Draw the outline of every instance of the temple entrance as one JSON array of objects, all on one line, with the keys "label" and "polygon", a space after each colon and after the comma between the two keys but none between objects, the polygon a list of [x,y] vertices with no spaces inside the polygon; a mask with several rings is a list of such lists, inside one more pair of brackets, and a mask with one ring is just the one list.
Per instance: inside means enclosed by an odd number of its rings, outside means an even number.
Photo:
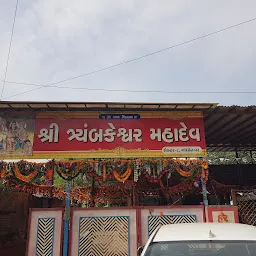
[{"label": "temple entrance", "polygon": [[[3,225],[7,223],[10,229],[4,228],[0,230],[2,242],[1,246],[7,248],[9,243],[14,243],[18,240],[28,240],[27,251],[29,255],[67,255],[73,251],[82,255],[96,250],[99,255],[118,253],[122,255],[132,255],[138,245],[142,245],[157,226],[169,223],[212,221],[221,222],[237,222],[237,208],[230,206],[232,201],[231,190],[238,190],[236,197],[245,188],[243,183],[244,173],[236,173],[233,167],[225,166],[221,172],[216,171],[219,167],[211,163],[209,170],[206,151],[225,150],[237,150],[235,145],[240,145],[241,150],[255,150],[248,135],[254,132],[253,108],[242,108],[238,114],[235,108],[216,107],[216,104],[119,104],[115,103],[89,104],[57,104],[30,104],[0,103],[2,107],[0,133],[0,153],[3,160],[0,164],[0,169],[3,194],[0,219]],[[254,224],[253,220],[248,221],[247,215],[253,211],[252,201],[242,198],[237,200],[240,217],[240,221]],[[10,187],[18,195],[7,198],[7,193]],[[94,240],[100,243],[99,248],[93,245]],[[247,185],[250,192],[255,183]],[[235,142],[229,140],[232,126],[231,138],[236,138]],[[32,208],[30,222],[28,208]],[[115,242],[109,246],[111,236]],[[250,211],[244,210],[249,203]],[[134,226],[133,219],[138,225]],[[27,225],[31,226],[25,231]]]}]

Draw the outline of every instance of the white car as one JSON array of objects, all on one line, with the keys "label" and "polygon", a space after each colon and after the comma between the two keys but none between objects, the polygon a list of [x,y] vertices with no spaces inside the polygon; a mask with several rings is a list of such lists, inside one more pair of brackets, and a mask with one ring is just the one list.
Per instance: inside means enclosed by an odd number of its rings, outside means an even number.
[{"label": "white car", "polygon": [[138,250],[138,255],[143,256],[256,256],[256,227],[242,224],[224,223],[226,224],[210,223],[196,223],[194,224],[172,224],[163,226],[155,230],[144,247],[140,247]]}]

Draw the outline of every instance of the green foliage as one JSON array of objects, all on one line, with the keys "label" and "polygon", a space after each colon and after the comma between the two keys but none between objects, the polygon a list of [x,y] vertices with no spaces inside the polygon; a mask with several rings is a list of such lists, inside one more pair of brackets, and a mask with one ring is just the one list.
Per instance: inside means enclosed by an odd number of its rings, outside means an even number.
[{"label": "green foliage", "polygon": [[54,181],[54,183],[53,181],[54,186],[64,186],[64,188],[67,184],[67,181],[63,179],[55,172],[54,173],[54,179],[53,177]]},{"label": "green foliage", "polygon": [[250,152],[246,151],[240,151],[242,152],[238,152],[238,157],[237,159],[236,152],[208,152],[208,156],[207,157],[209,165],[215,165],[234,164],[244,164],[255,163],[256,161],[256,155],[254,151],[252,154],[252,158]]}]

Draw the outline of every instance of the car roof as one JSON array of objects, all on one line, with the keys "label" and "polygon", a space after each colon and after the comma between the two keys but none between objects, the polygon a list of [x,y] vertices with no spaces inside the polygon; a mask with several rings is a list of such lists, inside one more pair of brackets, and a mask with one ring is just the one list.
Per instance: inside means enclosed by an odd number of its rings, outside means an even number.
[{"label": "car roof", "polygon": [[231,223],[195,223],[191,224],[175,224],[165,225],[160,228],[153,238],[153,242],[170,241],[187,241],[218,240],[231,240],[236,241],[243,240],[256,241],[256,227],[248,225]]}]

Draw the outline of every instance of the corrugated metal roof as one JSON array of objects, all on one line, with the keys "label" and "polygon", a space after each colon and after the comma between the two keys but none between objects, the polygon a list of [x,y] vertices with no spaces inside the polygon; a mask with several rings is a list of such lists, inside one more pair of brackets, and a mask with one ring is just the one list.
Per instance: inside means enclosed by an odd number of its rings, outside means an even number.
[{"label": "corrugated metal roof", "polygon": [[222,106],[218,106],[212,110],[204,111],[205,134],[207,143],[208,151],[228,151],[241,150],[256,151],[256,106],[243,107],[237,106],[224,107]]}]

